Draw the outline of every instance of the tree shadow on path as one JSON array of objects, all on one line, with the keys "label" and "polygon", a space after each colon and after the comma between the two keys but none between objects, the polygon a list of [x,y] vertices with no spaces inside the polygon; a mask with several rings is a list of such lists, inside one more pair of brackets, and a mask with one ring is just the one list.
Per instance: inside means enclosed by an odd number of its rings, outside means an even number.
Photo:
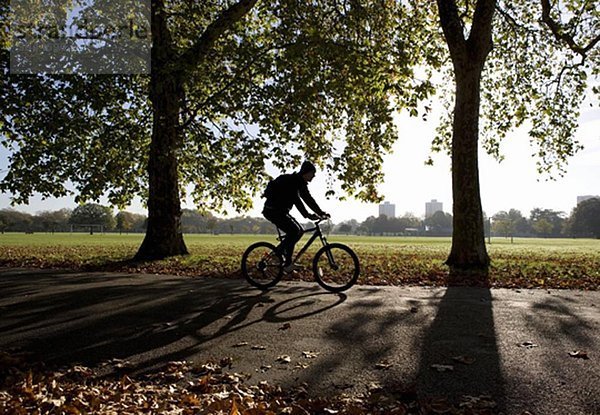
[{"label": "tree shadow on path", "polygon": [[[66,365],[82,363],[91,366],[113,359],[128,359],[134,372],[141,373],[158,368],[173,360],[185,360],[204,350],[204,343],[257,323],[267,321],[263,313],[276,302],[269,293],[261,293],[240,280],[198,279],[166,276],[63,272],[52,271],[0,270],[0,292],[4,293],[0,301],[0,350],[14,349],[33,354],[32,358],[53,365]],[[304,296],[318,288],[292,286],[279,289],[279,293]]]},{"label": "tree shadow on path", "polygon": [[464,396],[480,397],[488,394],[498,405],[497,410],[502,410],[505,406],[505,382],[503,378],[492,307],[492,296],[489,288],[461,287],[449,286],[439,302],[434,320],[426,331],[420,348],[421,352],[417,381],[417,387],[421,394],[428,396],[448,397],[453,403],[457,403]]}]

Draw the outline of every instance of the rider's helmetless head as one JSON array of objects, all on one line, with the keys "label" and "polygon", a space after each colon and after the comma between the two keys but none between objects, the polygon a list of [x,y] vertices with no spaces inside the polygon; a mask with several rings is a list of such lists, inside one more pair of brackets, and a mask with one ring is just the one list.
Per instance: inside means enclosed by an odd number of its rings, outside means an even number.
[{"label": "rider's helmetless head", "polygon": [[301,166],[299,173],[303,178],[306,182],[311,182],[314,177],[316,173],[316,168],[312,162],[308,161],[304,161]]}]

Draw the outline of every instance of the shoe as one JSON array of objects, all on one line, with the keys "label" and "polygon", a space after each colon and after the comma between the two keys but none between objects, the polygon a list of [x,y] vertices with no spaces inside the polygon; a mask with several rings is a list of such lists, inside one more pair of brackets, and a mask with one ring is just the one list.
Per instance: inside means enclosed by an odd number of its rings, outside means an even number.
[{"label": "shoe", "polygon": [[289,273],[290,273],[298,270],[302,268],[298,265],[293,263],[290,264],[283,267],[284,272]]}]

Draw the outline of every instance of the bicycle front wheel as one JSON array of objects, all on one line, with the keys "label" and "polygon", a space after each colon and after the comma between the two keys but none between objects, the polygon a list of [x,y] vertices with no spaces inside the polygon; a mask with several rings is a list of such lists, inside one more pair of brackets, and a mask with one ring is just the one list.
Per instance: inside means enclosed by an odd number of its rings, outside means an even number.
[{"label": "bicycle front wheel", "polygon": [[356,283],[360,272],[359,261],[357,256],[348,246],[338,243],[334,243],[323,247],[316,254],[313,261],[313,271],[316,281],[325,289],[332,292],[340,292],[346,290],[351,287]]},{"label": "bicycle front wheel", "polygon": [[282,255],[278,254],[274,245],[266,242],[258,242],[248,247],[242,257],[241,269],[244,276],[250,284],[260,289],[265,290],[277,284],[283,275],[283,260]]}]

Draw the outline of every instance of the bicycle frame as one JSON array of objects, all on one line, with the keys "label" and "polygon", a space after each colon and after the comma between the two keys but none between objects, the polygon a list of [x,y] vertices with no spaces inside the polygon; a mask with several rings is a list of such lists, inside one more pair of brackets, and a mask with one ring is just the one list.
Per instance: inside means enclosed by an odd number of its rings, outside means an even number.
[{"label": "bicycle frame", "polygon": [[[326,238],[323,234],[320,227],[320,221],[316,221],[314,227],[303,230],[303,235],[310,232],[314,232],[309,239],[302,248],[296,255],[293,260],[293,264],[304,254],[316,239],[319,238],[323,246],[327,246],[328,243]],[[279,235],[279,240],[282,240],[281,231],[277,228]],[[331,262],[333,258],[329,258],[330,255],[328,253],[328,258]]]}]

